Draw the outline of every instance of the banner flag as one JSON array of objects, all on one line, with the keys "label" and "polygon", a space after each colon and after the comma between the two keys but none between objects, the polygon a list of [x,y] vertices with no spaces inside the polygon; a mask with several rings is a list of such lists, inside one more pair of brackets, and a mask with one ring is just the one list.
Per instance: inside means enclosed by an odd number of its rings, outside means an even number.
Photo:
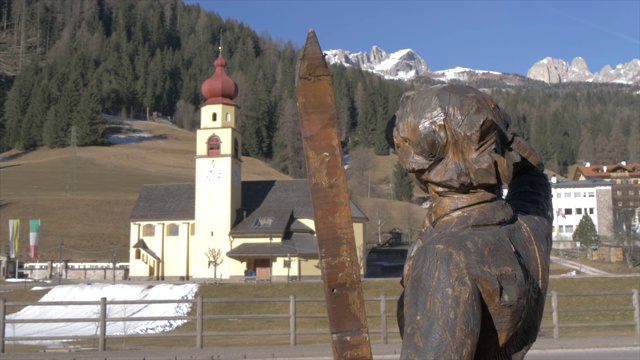
[{"label": "banner flag", "polygon": [[18,251],[20,220],[19,219],[9,220],[9,257],[14,259],[17,255]]},{"label": "banner flag", "polygon": [[37,258],[39,242],[39,233],[40,221],[39,219],[35,220],[31,219],[33,220],[30,220],[30,257],[33,259]]}]

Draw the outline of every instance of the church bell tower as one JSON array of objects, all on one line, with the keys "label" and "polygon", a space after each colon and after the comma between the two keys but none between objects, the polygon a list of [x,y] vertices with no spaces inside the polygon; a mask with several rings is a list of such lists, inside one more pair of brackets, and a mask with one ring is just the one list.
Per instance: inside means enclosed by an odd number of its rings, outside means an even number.
[{"label": "church bell tower", "polygon": [[209,253],[209,248],[220,252],[224,260],[216,268],[217,278],[229,278],[230,259],[225,256],[231,248],[229,233],[235,221],[236,214],[241,205],[241,136],[236,127],[236,113],[237,105],[232,101],[238,94],[238,85],[227,75],[225,68],[227,63],[221,54],[214,62],[214,74],[202,84],[202,93],[206,100],[200,107],[201,112],[200,127],[197,131],[195,187],[195,240],[189,250],[191,273],[194,278],[210,278],[214,276],[214,268],[205,254]]}]

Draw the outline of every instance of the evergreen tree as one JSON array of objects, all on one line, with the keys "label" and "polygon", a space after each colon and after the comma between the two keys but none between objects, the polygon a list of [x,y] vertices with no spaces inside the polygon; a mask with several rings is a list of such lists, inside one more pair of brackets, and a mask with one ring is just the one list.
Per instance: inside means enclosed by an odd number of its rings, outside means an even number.
[{"label": "evergreen tree", "polygon": [[77,108],[72,115],[72,125],[76,127],[77,143],[78,146],[96,145],[102,143],[106,128],[106,122],[102,115],[102,111],[99,100],[97,91],[92,84],[83,92]]},{"label": "evergreen tree", "polygon": [[21,143],[23,120],[31,104],[30,98],[33,91],[34,86],[38,83],[39,71],[37,64],[32,64],[24,69],[21,75],[17,77],[11,89],[7,95],[7,99],[4,105],[4,122],[8,130],[9,144],[12,147],[16,147],[20,149],[24,149]]},{"label": "evergreen tree", "polygon": [[574,241],[580,241],[582,246],[589,247],[595,246],[599,244],[599,236],[596,229],[594,224],[591,218],[588,214],[584,214],[579,223],[575,231],[572,236]]},{"label": "evergreen tree", "polygon": [[635,124],[639,126],[631,126],[628,142],[628,159],[629,163],[640,163],[640,124]]},{"label": "evergreen tree", "polygon": [[393,179],[394,199],[402,201],[409,201],[413,198],[413,194],[414,184],[412,179],[402,166],[399,160],[394,167],[393,174]]},{"label": "evergreen tree", "polygon": [[301,178],[306,177],[306,170],[299,118],[294,100],[290,97],[288,93],[285,93],[282,106],[280,113],[278,129],[275,135],[274,148],[274,159],[273,166],[279,170],[294,178]]}]

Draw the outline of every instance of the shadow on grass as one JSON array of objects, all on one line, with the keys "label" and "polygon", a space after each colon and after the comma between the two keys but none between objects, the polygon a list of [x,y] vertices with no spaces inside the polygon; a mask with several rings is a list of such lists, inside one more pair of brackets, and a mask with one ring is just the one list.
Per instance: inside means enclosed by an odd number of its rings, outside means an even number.
[{"label": "shadow on grass", "polygon": [[[12,160],[17,159],[25,155],[26,155],[35,150],[36,149],[28,149],[30,150],[25,150],[8,156],[0,158],[0,163],[7,161],[11,161]],[[13,166],[18,166],[16,165],[10,165],[8,166],[0,167],[0,169],[7,168]]]}]

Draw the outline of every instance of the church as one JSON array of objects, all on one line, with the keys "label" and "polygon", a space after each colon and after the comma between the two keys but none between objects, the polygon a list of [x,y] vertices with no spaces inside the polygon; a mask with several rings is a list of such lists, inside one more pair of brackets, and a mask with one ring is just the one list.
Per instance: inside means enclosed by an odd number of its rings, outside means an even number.
[{"label": "church", "polygon": [[[238,94],[238,85],[225,73],[226,61],[221,54],[214,62],[214,74],[202,83],[202,93],[206,100],[200,107],[201,111],[200,127],[197,131],[195,154],[195,183],[151,185],[143,186],[130,216],[130,278],[140,280],[237,280],[248,279],[282,281],[320,278],[321,274],[310,192],[307,180],[242,181],[241,167],[242,137],[237,128],[236,111],[238,107],[233,101]],[[366,216],[355,204],[351,203],[354,234],[362,265]]]}]

